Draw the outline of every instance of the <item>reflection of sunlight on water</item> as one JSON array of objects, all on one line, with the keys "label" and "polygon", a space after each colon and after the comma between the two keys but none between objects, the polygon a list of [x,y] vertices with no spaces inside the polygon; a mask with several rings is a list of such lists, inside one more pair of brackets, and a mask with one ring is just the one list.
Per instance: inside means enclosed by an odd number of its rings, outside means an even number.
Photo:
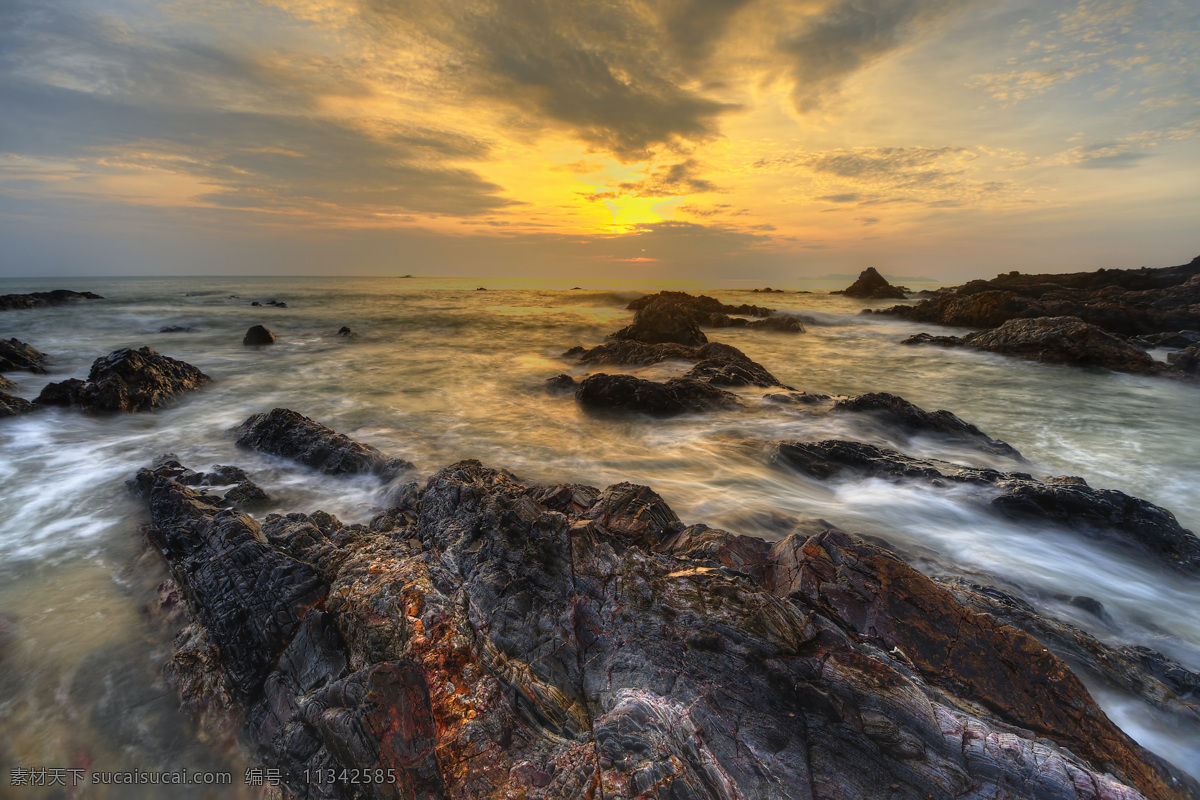
[{"label": "reflection of sunlight on water", "polygon": [[[24,670],[36,673],[38,658],[66,660],[46,673],[64,676],[69,658],[59,651],[103,652],[116,642],[148,659],[153,647],[137,629],[136,607],[151,598],[144,590],[100,590],[100,577],[133,560],[141,505],[126,496],[123,481],[164,451],[201,470],[218,463],[243,465],[276,501],[265,512],[325,509],[347,521],[366,520],[383,501],[387,489],[373,478],[329,479],[284,460],[238,449],[229,430],[251,414],[284,405],[417,464],[420,477],[463,457],[512,470],[528,483],[581,482],[600,486],[627,480],[652,485],[684,519],[777,539],[802,520],[821,517],[848,530],[879,535],[930,568],[993,576],[1034,592],[1084,594],[1100,600],[1121,627],[1117,635],[1200,666],[1199,592],[1191,584],[1083,536],[1004,523],[980,510],[977,489],[931,489],[882,481],[817,482],[766,466],[767,442],[782,439],[853,438],[925,457],[1012,470],[1013,462],[931,438],[909,438],[860,416],[826,416],[761,401],[764,389],[740,389],[746,410],[660,421],[583,413],[570,397],[548,395],[540,386],[544,379],[563,371],[580,377],[590,371],[559,354],[575,344],[593,345],[629,321],[624,306],[638,291],[582,283],[462,278],[440,284],[428,280],[119,280],[70,287],[93,290],[110,298],[81,313],[73,307],[0,317],[0,336],[16,336],[47,352],[54,361],[51,380],[85,376],[91,360],[121,346],[145,345],[203,368],[215,384],[178,405],[156,414],[94,419],[60,410],[0,423],[0,612],[16,617]],[[1079,474],[1096,486],[1124,489],[1175,510],[1185,527],[1200,524],[1200,419],[1195,416],[1195,388],[1153,379],[1050,366],[961,350],[902,346],[897,342],[922,327],[889,317],[859,317],[864,302],[822,294],[709,293],[735,303],[768,305],[812,319],[801,336],[728,328],[709,332],[710,339],[735,344],[784,382],[812,393],[894,392],[929,410],[944,408],[1013,445],[1033,463],[1021,467],[1036,474]],[[43,604],[28,578],[48,562],[63,570],[59,591],[82,598],[76,603]],[[632,370],[598,365],[591,372],[631,372],[661,380],[686,370],[678,361]],[[240,342],[246,328],[264,323],[281,337],[269,348],[246,348]],[[1165,723],[1157,735],[1153,713],[1137,724],[1146,741],[1174,741],[1180,734]],[[64,643],[43,657],[37,647],[58,626]],[[36,394],[45,378],[15,376],[25,396]],[[250,299],[286,300],[289,309],[253,308]],[[164,325],[188,325],[193,333],[156,333]],[[348,324],[359,336],[339,339],[335,331]]]}]

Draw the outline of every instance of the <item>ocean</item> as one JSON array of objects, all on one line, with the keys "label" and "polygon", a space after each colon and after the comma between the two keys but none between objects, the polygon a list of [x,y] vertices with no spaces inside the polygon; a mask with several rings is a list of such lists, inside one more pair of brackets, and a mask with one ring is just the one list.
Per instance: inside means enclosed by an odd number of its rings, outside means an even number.
[{"label": "ocean", "polygon": [[[92,787],[88,797],[239,797],[247,763],[239,753],[199,735],[160,674],[172,633],[150,613],[166,571],[140,538],[145,508],[127,493],[125,481],[164,452],[201,471],[220,463],[242,465],[275,501],[255,514],[323,509],[346,522],[363,522],[386,506],[390,490],[375,478],[333,478],[279,458],[237,448],[231,429],[252,414],[284,406],[417,465],[419,477],[466,457],[509,470],[528,484],[574,482],[602,486],[626,480],[651,485],[683,519],[774,540],[812,518],[887,541],[924,573],[994,584],[1112,644],[1146,645],[1200,671],[1200,589],[1196,582],[1081,534],[1001,521],[972,503],[981,488],[937,489],[868,478],[819,482],[774,468],[765,459],[771,441],[849,438],[973,466],[1082,477],[1095,487],[1119,489],[1170,509],[1184,527],[1200,531],[1200,389],[1178,381],[1029,362],[986,353],[899,345],[906,336],[932,327],[858,312],[885,304],[818,292],[761,293],[682,282],[606,283],[490,278],[135,278],[3,281],[0,294],[66,288],[105,296],[67,306],[0,313],[0,338],[16,337],[50,355],[51,374],[8,373],[19,396],[33,399],[47,382],[85,376],[93,360],[119,348],[146,346],[201,368],[214,383],[157,413],[96,417],[61,408],[0,421],[0,763],[6,767],[231,771],[234,787]],[[710,294],[726,302],[764,304],[805,320],[803,335],[734,328],[708,331],[709,339],[734,345],[796,389],[835,395],[890,391],[928,410],[947,409],[1021,451],[1028,464],[878,427],[866,420],[762,402],[763,389],[739,389],[747,408],[667,419],[589,413],[542,386],[553,375],[588,371],[561,354],[574,345],[593,346],[629,321],[628,301],[663,287]],[[1145,746],[1200,778],[1200,722],[1092,681],[1088,686],[1109,717]],[[688,367],[666,362],[646,368],[594,367],[662,380]],[[279,336],[269,348],[244,347],[241,336],[260,323]],[[1102,602],[1111,625],[1067,602],[1080,595]],[[351,340],[335,335],[343,325],[359,334]],[[287,308],[250,305],[271,300],[286,302]],[[53,796],[32,787],[20,797]]]}]

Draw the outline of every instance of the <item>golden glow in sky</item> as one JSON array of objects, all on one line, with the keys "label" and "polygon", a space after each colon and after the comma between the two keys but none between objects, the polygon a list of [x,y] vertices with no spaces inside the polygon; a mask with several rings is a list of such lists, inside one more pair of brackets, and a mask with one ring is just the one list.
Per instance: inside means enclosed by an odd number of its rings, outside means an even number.
[{"label": "golden glow in sky", "polygon": [[0,215],[0,275],[237,272],[241,273],[604,274],[644,277],[796,276],[877,266],[894,273],[952,278],[1013,268],[1050,270],[1180,263],[1199,253],[1200,7],[1172,0],[979,1],[975,0],[619,0],[604,2],[452,0],[7,0],[0,9]]}]

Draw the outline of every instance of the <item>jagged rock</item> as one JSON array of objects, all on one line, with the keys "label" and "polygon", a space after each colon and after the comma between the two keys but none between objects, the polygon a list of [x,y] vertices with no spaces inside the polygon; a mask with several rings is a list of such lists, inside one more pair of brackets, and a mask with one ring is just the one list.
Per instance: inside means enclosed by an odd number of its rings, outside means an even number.
[{"label": "jagged rock", "polygon": [[357,333],[347,326],[343,326],[338,330],[337,335],[344,338],[353,339],[358,337]]},{"label": "jagged rock", "polygon": [[848,472],[866,476],[921,480],[939,486],[961,483],[994,486],[999,491],[987,500],[989,509],[1004,516],[1073,528],[1091,536],[1130,545],[1152,553],[1157,560],[1188,574],[1200,574],[1200,539],[1181,526],[1171,512],[1149,502],[1112,489],[1095,489],[1072,477],[1038,480],[1026,473],[973,468],[931,459],[921,459],[869,444],[838,440],[811,442],[779,442],[771,446],[771,461],[823,480]]},{"label": "jagged rock", "polygon": [[1195,374],[1200,373],[1200,345],[1194,344],[1176,353],[1167,354],[1168,362],[1177,369],[1188,374]]},{"label": "jagged rock", "polygon": [[588,409],[612,409],[645,413],[655,416],[666,416],[740,407],[741,403],[735,395],[698,380],[674,378],[662,384],[628,375],[598,373],[583,380],[575,394],[577,402]]},{"label": "jagged rock", "polygon": [[765,394],[762,398],[764,402],[780,405],[792,405],[809,406],[822,405],[832,400],[831,396],[819,393],[797,392],[789,392],[787,393],[779,393]]},{"label": "jagged rock", "polygon": [[996,327],[1011,319],[1043,317],[1077,317],[1085,322],[1124,336],[1135,336],[1200,328],[1200,256],[1186,265],[1157,269],[1121,270],[1103,270],[1087,273],[1025,275],[1015,272],[1003,274],[990,281],[976,280],[958,287],[942,289],[913,306],[898,306],[877,312],[905,317],[916,321],[977,328]]},{"label": "jagged rock", "polygon": [[0,311],[27,309],[67,304],[78,300],[89,299],[105,299],[100,296],[90,292],[76,292],[68,290],[54,290],[47,292],[37,292],[26,294],[16,294],[0,295]]},{"label": "jagged rock", "polygon": [[832,294],[843,294],[847,296],[863,299],[905,299],[906,295],[903,289],[892,285],[873,267],[869,267],[862,271],[856,281],[849,288]]},{"label": "jagged rock", "polygon": [[[771,317],[772,309],[745,304],[738,306],[726,305],[709,296],[693,296],[683,292],[664,291],[638,299],[629,304],[628,308],[635,311],[635,322],[609,337],[618,340],[633,340],[651,344],[673,343],[694,347],[707,343],[707,337],[700,331],[701,327],[719,328],[736,327],[763,328],[788,332],[804,332],[803,324],[795,317]],[[730,313],[764,318],[752,321],[739,317],[730,317]]]},{"label": "jagged rock", "polygon": [[13,381],[0,374],[0,391],[4,391],[6,392],[16,388],[17,384]]},{"label": "jagged rock", "polygon": [[626,307],[630,310],[638,311],[664,300],[679,304],[699,314],[718,314],[760,317],[764,318],[769,316],[774,312],[769,308],[748,304],[732,305],[723,303],[710,296],[702,295],[694,296],[682,291],[663,291],[632,300]]},{"label": "jagged rock", "polygon": [[661,299],[638,308],[633,323],[611,335],[611,338],[631,340],[652,344],[661,343],[673,343],[689,346],[698,346],[707,342],[707,337],[700,329],[689,309],[676,301],[668,299]]},{"label": "jagged rock", "polygon": [[387,481],[414,466],[401,458],[389,458],[372,446],[360,443],[294,411],[277,407],[268,413],[252,415],[235,430],[238,435],[237,444],[260,452],[287,457],[331,475],[375,474]]},{"label": "jagged rock", "polygon": [[0,391],[0,418],[21,415],[37,409],[36,405],[22,398]]},{"label": "jagged rock", "polygon": [[121,349],[94,361],[86,382],[74,379],[47,385],[35,401],[39,405],[75,405],[89,412],[137,412],[154,410],[175,401],[179,394],[198,389],[211,382],[211,378],[192,365],[160,354],[147,346],[137,350]]},{"label": "jagged rock", "polygon": [[246,346],[261,346],[273,344],[277,340],[275,334],[260,324],[250,328],[244,336],[243,343]]},{"label": "jagged rock", "polygon": [[898,396],[886,393],[869,393],[836,401],[832,409],[833,413],[854,412],[869,414],[909,434],[933,434],[969,443],[987,452],[1019,459],[1021,455],[1016,449],[1006,443],[988,436],[975,426],[964,421],[949,411],[942,410],[928,412]]},{"label": "jagged rock", "polygon": [[792,536],[774,545],[702,526],[682,527],[665,503],[645,486],[526,488],[505,473],[466,460],[441,470],[414,499],[412,520],[384,513],[367,525],[343,525],[327,514],[270,516],[260,532],[248,518],[210,507],[189,487],[146,470],[137,481],[150,487],[151,540],[159,545],[220,660],[196,659],[197,668],[220,670],[246,720],[243,733],[265,765],[280,769],[287,793],[303,798],[362,798],[363,785],[305,782],[306,769],[394,770],[394,786],[381,796],[572,799],[583,797],[793,797],[856,800],[870,797],[1184,799],[1200,787],[1133,743],[1103,715],[1068,667],[1034,638],[969,608],[893,555],[838,531]]},{"label": "jagged rock", "polygon": [[1138,374],[1155,374],[1163,371],[1166,366],[1151,357],[1141,349],[1102,329],[1074,317],[1040,317],[1033,319],[1011,319],[995,328],[959,337],[935,336],[918,334],[905,340],[903,344],[932,344],[946,346],[963,346],[1037,361],[1096,367]]},{"label": "jagged rock", "polygon": [[47,356],[26,343],[21,342],[15,338],[6,340],[0,339],[0,372],[22,370],[40,374],[47,372],[44,366]]},{"label": "jagged rock", "polygon": [[1166,332],[1135,337],[1132,341],[1146,347],[1187,348],[1191,346],[1200,344],[1200,331],[1192,330],[1183,330],[1174,332]]}]

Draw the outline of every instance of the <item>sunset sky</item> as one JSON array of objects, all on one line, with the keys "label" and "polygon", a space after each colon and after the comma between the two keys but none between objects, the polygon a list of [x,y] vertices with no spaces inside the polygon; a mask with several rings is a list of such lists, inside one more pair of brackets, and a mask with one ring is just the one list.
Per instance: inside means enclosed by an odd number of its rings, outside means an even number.
[{"label": "sunset sky", "polygon": [[876,266],[888,274],[954,279],[1010,270],[1053,271],[1183,263],[1200,253],[1200,3],[1191,0],[495,0],[5,0],[0,3],[0,276],[194,274],[501,275],[785,281]]}]

